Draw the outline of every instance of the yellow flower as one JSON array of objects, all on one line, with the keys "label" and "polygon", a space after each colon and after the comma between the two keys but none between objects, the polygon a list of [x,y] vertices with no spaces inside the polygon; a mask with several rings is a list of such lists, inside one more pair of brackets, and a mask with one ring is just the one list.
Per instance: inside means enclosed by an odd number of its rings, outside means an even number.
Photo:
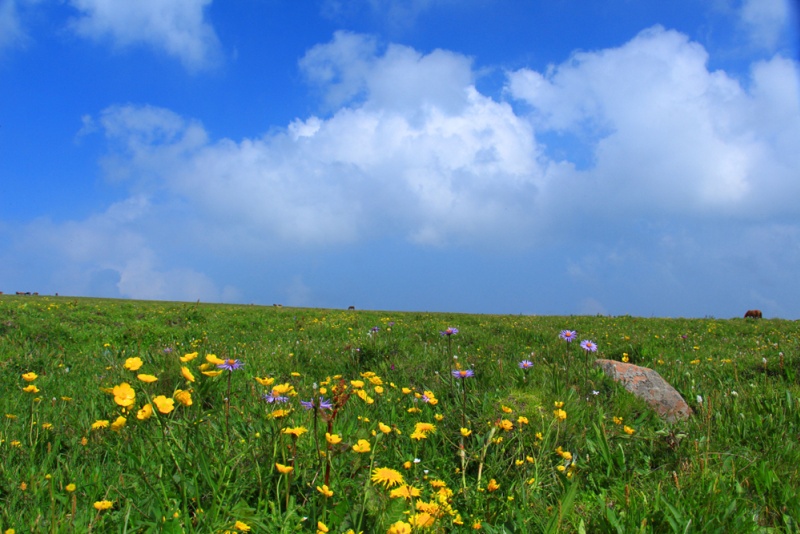
[{"label": "yellow flower", "polygon": [[38,375],[34,372],[29,372],[21,375],[24,381],[28,382],[32,382],[38,378]]},{"label": "yellow flower", "polygon": [[384,392],[384,388],[381,386],[375,386],[374,388],[374,392],[379,395],[383,394]]},{"label": "yellow flower", "polygon": [[193,402],[192,399],[191,393],[188,391],[178,389],[174,394],[174,398],[184,406],[191,406]]},{"label": "yellow flower", "polygon": [[323,495],[328,498],[333,496],[334,494],[332,490],[326,485],[321,485],[323,486],[317,486],[316,489]]},{"label": "yellow flower", "polygon": [[140,420],[145,420],[149,419],[152,415],[153,411],[152,405],[148,403],[141,408],[137,413],[137,418]]},{"label": "yellow flower", "polygon": [[375,485],[384,484],[385,489],[386,488],[405,483],[401,473],[391,468],[382,467],[374,469],[372,474],[371,479]]},{"label": "yellow flower", "polygon": [[140,381],[147,383],[151,383],[157,381],[158,379],[156,376],[148,374],[138,374],[137,377]]},{"label": "yellow flower", "polygon": [[465,437],[466,437],[470,436],[472,432],[470,429],[461,427],[460,431],[461,435]]},{"label": "yellow flower", "polygon": [[401,390],[403,394],[410,394],[412,391],[413,390],[407,387],[402,387]]},{"label": "yellow flower", "polygon": [[40,391],[38,387],[34,384],[30,384],[22,389],[26,392],[29,393],[37,393]]},{"label": "yellow flower", "polygon": [[96,422],[91,425],[92,430],[95,430],[108,427],[110,423],[109,422],[108,420],[97,420]]},{"label": "yellow flower", "polygon": [[564,406],[564,402],[560,401],[556,401],[555,403],[554,401],[554,407],[559,409],[563,407]]},{"label": "yellow flower", "polygon": [[326,432],[325,436],[326,440],[330,445],[334,445],[339,443],[343,440],[342,439],[339,435],[335,434],[331,434]]},{"label": "yellow flower", "polygon": [[354,388],[363,388],[365,384],[364,381],[360,380],[351,380],[350,383]]},{"label": "yellow flower", "polygon": [[325,534],[329,532],[329,531],[328,527],[323,523],[324,522],[318,521],[317,526],[317,534]]},{"label": "yellow flower", "polygon": [[15,529],[11,528],[4,530],[4,534],[16,534],[16,533]]},{"label": "yellow flower", "polygon": [[189,363],[187,362],[194,360],[198,355],[197,351],[192,353],[188,353],[181,357],[180,356],[180,361],[184,363]]},{"label": "yellow flower", "polygon": [[272,396],[294,396],[297,394],[293,386],[288,383],[285,383],[274,386],[272,390]]},{"label": "yellow flower", "polygon": [[247,532],[251,530],[251,528],[245,523],[241,521],[237,520],[234,525],[234,528],[238,530],[243,532]]},{"label": "yellow flower", "polygon": [[50,423],[43,423],[42,425],[42,429],[49,430],[53,428],[53,425]]},{"label": "yellow flower", "polygon": [[125,425],[127,421],[126,417],[120,416],[111,424],[111,429],[114,431],[119,432]]},{"label": "yellow flower", "polygon": [[182,367],[181,369],[181,373],[184,378],[188,381],[191,382],[195,382],[195,378],[194,376],[188,368],[189,367]]},{"label": "yellow flower", "polygon": [[364,439],[359,439],[357,444],[352,447],[352,450],[357,453],[366,453],[371,450],[370,443]]},{"label": "yellow flower", "polygon": [[390,498],[402,498],[406,500],[411,500],[411,499],[420,495],[420,490],[416,487],[405,484],[403,484],[398,487],[390,491]]},{"label": "yellow flower", "polygon": [[136,371],[143,366],[143,361],[138,357],[127,358],[124,364],[125,368],[131,371]]},{"label": "yellow flower", "polygon": [[156,406],[159,412],[163,414],[167,414],[174,410],[174,399],[165,397],[164,395],[160,395],[154,398],[153,397],[153,402]]},{"label": "yellow flower", "polygon": [[73,483],[69,483],[65,488],[66,491],[72,493],[70,492],[74,492],[76,489],[76,485]]},{"label": "yellow flower", "polygon": [[488,484],[486,489],[490,492],[493,492],[499,489],[501,487],[493,477]]},{"label": "yellow flower", "polygon": [[613,419],[614,424],[618,425],[622,424],[623,420],[623,418],[622,417],[614,416]]},{"label": "yellow flower", "polygon": [[501,409],[504,413],[512,413],[513,411],[513,409],[502,404]]},{"label": "yellow flower", "polygon": [[482,524],[480,520],[475,520],[472,526],[472,529],[475,530],[481,530],[482,528]]},{"label": "yellow flower", "polygon": [[503,419],[496,425],[501,428],[505,431],[509,431],[513,429],[513,424],[510,420],[506,419]]},{"label": "yellow flower", "polygon": [[123,382],[112,389],[115,403],[123,407],[129,407],[133,405],[135,401],[135,392],[128,382]]},{"label": "yellow flower", "polygon": [[410,524],[420,528],[428,527],[433,525],[436,519],[430,514],[426,512],[421,513],[415,514],[409,518]]},{"label": "yellow flower", "polygon": [[381,422],[378,423],[379,430],[385,434],[387,434],[391,432],[391,427]]},{"label": "yellow flower", "polygon": [[291,410],[285,409],[278,409],[272,412],[271,411],[270,417],[277,419],[282,418],[288,416],[291,412]]},{"label": "yellow flower", "polygon": [[629,356],[627,353],[623,353],[622,360],[623,363],[625,363],[629,362]]},{"label": "yellow flower", "polygon": [[623,430],[626,434],[631,435],[635,433],[635,430],[632,428],[626,425],[623,428]]},{"label": "yellow flower", "polygon": [[554,415],[559,421],[563,421],[567,418],[567,414],[564,410],[560,409],[554,410]]},{"label": "yellow flower", "polygon": [[292,472],[294,469],[293,467],[278,463],[275,464],[275,465],[279,472],[283,474],[287,474]]},{"label": "yellow flower", "polygon": [[419,422],[415,424],[415,432],[421,432],[426,434],[436,431],[436,426],[431,423],[423,422]]},{"label": "yellow flower", "polygon": [[206,361],[214,365],[219,365],[225,363],[225,360],[219,358],[215,355],[213,354],[208,354],[206,357]]},{"label": "yellow flower", "polygon": [[366,392],[365,390],[361,389],[360,389],[356,391],[357,396],[367,404],[372,404],[374,401]]},{"label": "yellow flower", "polygon": [[401,520],[392,524],[388,530],[387,529],[387,534],[411,534],[412,528],[410,524]]},{"label": "yellow flower", "polygon": [[107,510],[113,507],[113,501],[103,500],[94,503],[93,507],[99,511],[106,510]]},{"label": "yellow flower", "polygon": [[21,491],[26,491],[28,487],[27,483],[24,481],[22,482],[21,482],[19,487]]},{"label": "yellow flower", "polygon": [[530,423],[529,422],[527,418],[528,417],[520,416],[519,416],[517,420],[518,424],[522,425]]},{"label": "yellow flower", "polygon": [[296,437],[300,437],[304,433],[308,431],[305,427],[301,426],[297,427],[288,427],[282,429],[282,433],[292,435]]},{"label": "yellow flower", "polygon": [[420,441],[427,438],[427,434],[417,431],[412,432],[409,437],[414,440]]},{"label": "yellow flower", "polygon": [[274,383],[275,379],[270,377],[264,378],[254,377],[257,382],[261,385],[265,387],[271,386]]}]

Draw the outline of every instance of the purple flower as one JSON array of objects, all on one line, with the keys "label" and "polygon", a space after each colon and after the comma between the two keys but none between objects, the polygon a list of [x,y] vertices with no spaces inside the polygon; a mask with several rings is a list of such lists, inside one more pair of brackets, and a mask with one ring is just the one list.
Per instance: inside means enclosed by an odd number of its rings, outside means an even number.
[{"label": "purple flower", "polygon": [[393,321],[389,321],[387,324],[388,327],[390,328],[394,326],[395,322]]},{"label": "purple flower", "polygon": [[460,331],[456,328],[452,327],[449,327],[443,331],[440,331],[440,335],[442,336],[446,336],[448,337],[456,334]]},{"label": "purple flower", "polygon": [[174,350],[170,347],[167,347],[163,349],[163,353],[168,354],[172,353],[173,351]]},{"label": "purple flower", "polygon": [[422,401],[426,403],[428,403],[430,402],[430,398],[427,394],[423,394],[421,398]]},{"label": "purple flower", "polygon": [[[332,403],[322,397],[319,397],[319,402],[317,406],[320,409],[332,409]],[[315,404],[313,399],[307,401],[301,401],[300,404],[307,410],[313,409]]]},{"label": "purple flower", "polygon": [[380,329],[381,328],[377,326],[373,326],[371,329],[371,332],[378,333]]},{"label": "purple flower", "polygon": [[227,370],[231,372],[240,368],[245,364],[237,359],[227,359],[222,363],[217,365],[217,368]]},{"label": "purple flower", "polygon": [[581,348],[588,352],[596,352],[597,350],[597,345],[593,342],[589,340],[583,340],[580,344]]},{"label": "purple flower", "polygon": [[532,367],[533,366],[533,362],[527,359],[522,361],[518,363],[519,368],[523,369],[527,369]]},{"label": "purple flower", "polygon": [[475,373],[472,369],[468,369],[466,370],[452,370],[452,376],[456,377],[454,378],[458,378],[465,379],[463,378],[473,377]]},{"label": "purple flower", "polygon": [[577,333],[576,331],[568,330],[562,330],[559,335],[559,337],[563,340],[567,342],[572,342],[575,338],[576,340]]},{"label": "purple flower", "polygon": [[261,397],[268,403],[285,403],[289,401],[288,397],[284,396],[270,394],[265,394]]}]

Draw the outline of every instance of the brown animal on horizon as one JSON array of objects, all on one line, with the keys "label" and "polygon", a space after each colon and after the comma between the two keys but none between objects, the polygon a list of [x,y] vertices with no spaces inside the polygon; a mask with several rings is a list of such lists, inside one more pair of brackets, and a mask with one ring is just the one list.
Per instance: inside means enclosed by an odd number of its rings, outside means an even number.
[{"label": "brown animal on horizon", "polygon": [[348,307],[348,310],[355,310],[355,307],[351,305],[351,306]]},{"label": "brown animal on horizon", "polygon": [[749,310],[745,313],[744,318],[751,318],[758,319],[762,318],[762,312],[759,310]]}]

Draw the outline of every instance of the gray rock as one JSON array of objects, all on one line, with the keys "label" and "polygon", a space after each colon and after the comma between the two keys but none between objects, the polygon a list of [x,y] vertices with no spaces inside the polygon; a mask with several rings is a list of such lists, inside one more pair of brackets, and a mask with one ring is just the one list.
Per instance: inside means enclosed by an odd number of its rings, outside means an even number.
[{"label": "gray rock", "polygon": [[644,400],[663,418],[668,422],[672,423],[679,420],[685,420],[694,413],[680,394],[654,370],[647,368],[612,360],[597,359],[593,365],[601,368],[607,376],[620,383],[631,393]]}]

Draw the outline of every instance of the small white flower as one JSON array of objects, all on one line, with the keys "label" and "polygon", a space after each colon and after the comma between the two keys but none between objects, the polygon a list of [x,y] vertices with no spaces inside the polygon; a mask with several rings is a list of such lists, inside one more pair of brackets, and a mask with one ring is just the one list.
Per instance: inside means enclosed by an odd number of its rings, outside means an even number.
[{"label": "small white flower", "polygon": [[702,396],[698,395],[697,395],[696,399],[698,404],[702,404],[703,403],[703,399]]},{"label": "small white flower", "polygon": [[595,390],[592,390],[592,395],[596,396],[599,395],[599,391]]},{"label": "small white flower", "polygon": [[738,394],[735,390],[732,390],[731,393],[731,395],[735,397],[739,395]]}]

